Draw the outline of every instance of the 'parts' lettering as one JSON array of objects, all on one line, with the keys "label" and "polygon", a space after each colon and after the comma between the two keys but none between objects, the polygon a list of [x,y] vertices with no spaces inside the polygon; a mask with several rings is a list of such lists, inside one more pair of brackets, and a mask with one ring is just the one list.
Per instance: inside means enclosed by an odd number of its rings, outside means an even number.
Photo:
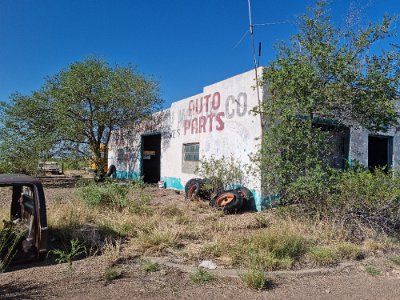
[{"label": "'parts' lettering", "polygon": [[[219,111],[221,107],[221,95],[218,91],[214,93],[206,95],[189,101],[188,115],[189,119],[184,119],[183,122],[184,135],[189,134],[197,134],[218,131],[223,131],[225,127],[224,120],[226,116],[227,119],[231,119],[236,116],[241,117],[245,116],[248,112],[247,98],[247,94],[243,92],[239,93],[236,98],[232,95],[228,96],[225,101],[224,112]],[[182,113],[181,119],[183,119],[183,113]]]}]

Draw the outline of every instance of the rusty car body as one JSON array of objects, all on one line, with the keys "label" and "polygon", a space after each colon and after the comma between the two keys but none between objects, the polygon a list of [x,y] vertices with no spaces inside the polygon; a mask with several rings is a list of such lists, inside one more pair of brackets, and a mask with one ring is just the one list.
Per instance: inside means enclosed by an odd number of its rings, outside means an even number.
[{"label": "rusty car body", "polygon": [[48,234],[45,195],[41,182],[36,178],[27,175],[17,174],[0,174],[0,187],[9,187],[11,190],[10,220],[3,220],[4,226],[8,224],[17,224],[23,229],[18,241],[15,253],[13,257],[13,262],[23,262],[37,260],[45,257],[48,249]]}]

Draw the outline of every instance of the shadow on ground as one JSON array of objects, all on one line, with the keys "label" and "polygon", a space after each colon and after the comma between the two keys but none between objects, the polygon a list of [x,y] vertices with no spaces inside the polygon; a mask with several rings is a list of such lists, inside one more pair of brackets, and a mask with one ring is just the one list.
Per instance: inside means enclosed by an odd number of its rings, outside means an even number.
[{"label": "shadow on ground", "polygon": [[43,295],[38,291],[42,288],[41,287],[40,285],[32,282],[26,283],[27,282],[21,283],[16,282],[14,283],[8,283],[4,284],[0,283],[0,299],[26,299],[41,298],[45,295]]}]

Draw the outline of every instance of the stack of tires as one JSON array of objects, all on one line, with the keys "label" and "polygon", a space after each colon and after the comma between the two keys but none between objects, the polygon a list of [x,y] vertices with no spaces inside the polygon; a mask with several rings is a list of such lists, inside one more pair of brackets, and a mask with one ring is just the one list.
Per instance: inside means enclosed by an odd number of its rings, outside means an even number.
[{"label": "stack of tires", "polygon": [[240,211],[250,209],[254,200],[252,193],[248,188],[244,187],[239,187],[235,189],[225,191],[222,187],[217,189],[212,192],[204,188],[208,182],[207,179],[193,178],[188,181],[185,186],[185,198],[188,200],[198,199],[202,199],[208,201],[211,207],[221,210],[225,213],[236,213]]}]

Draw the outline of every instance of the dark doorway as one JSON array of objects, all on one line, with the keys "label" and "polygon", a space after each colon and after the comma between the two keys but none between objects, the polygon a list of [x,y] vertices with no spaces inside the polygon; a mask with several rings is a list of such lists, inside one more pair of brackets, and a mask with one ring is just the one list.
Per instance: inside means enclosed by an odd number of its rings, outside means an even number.
[{"label": "dark doorway", "polygon": [[392,154],[392,146],[391,137],[369,136],[368,139],[368,166],[370,170],[377,168],[381,168],[385,167],[385,171],[387,172],[391,166],[392,162],[391,158]]},{"label": "dark doorway", "polygon": [[142,174],[144,182],[149,183],[157,183],[160,179],[160,166],[161,144],[161,134],[142,136]]}]

